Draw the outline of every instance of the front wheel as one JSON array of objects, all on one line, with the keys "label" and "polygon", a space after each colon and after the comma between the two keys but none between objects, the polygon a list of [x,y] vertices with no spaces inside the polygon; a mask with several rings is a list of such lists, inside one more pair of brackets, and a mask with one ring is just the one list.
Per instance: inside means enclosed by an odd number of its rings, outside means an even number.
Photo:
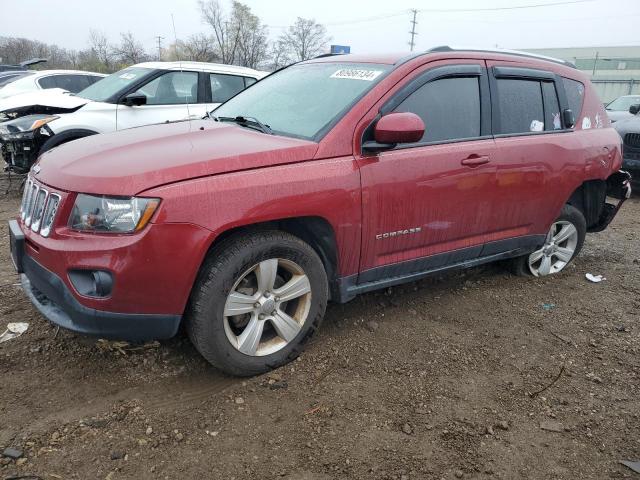
[{"label": "front wheel", "polygon": [[582,213],[574,207],[568,204],[563,207],[560,215],[551,226],[542,247],[530,254],[519,257],[512,260],[512,270],[519,275],[541,277],[561,272],[578,254],[583,245],[586,234],[586,222]]},{"label": "front wheel", "polygon": [[192,342],[201,354],[214,366],[233,375],[246,376],[260,374],[289,362],[298,356],[304,345],[318,328],[325,312],[328,294],[327,278],[321,260],[311,247],[296,237],[283,232],[268,231],[227,239],[218,253],[210,257],[204,264],[193,294],[186,320],[187,331]]}]

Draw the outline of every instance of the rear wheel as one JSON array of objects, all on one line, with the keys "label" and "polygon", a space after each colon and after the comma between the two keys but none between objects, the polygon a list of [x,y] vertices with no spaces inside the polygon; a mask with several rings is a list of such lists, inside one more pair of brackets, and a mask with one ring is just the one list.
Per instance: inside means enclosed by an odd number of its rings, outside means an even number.
[{"label": "rear wheel", "polygon": [[581,212],[573,206],[566,204],[560,215],[551,226],[543,246],[532,253],[512,260],[512,270],[519,275],[532,275],[538,277],[559,273],[577,256],[581,249],[586,235],[586,222]]},{"label": "rear wheel", "polygon": [[198,351],[213,365],[230,374],[244,376],[259,374],[289,362],[298,356],[304,345],[318,328],[324,315],[328,293],[327,279],[321,260],[311,247],[296,237],[283,232],[272,231],[252,234],[227,240],[216,254],[205,262],[195,288],[186,321],[187,332]]}]

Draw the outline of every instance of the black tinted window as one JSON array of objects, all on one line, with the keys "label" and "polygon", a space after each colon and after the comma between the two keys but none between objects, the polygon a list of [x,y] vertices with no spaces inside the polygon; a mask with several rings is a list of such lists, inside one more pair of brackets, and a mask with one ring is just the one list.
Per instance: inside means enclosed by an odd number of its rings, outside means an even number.
[{"label": "black tinted window", "polygon": [[103,78],[105,77],[96,76],[92,75],[88,75],[84,77],[86,79],[87,85],[88,86],[90,86]]},{"label": "black tinted window", "polygon": [[583,103],[584,95],[584,85],[580,82],[567,78],[563,78],[563,82],[566,95],[569,107],[572,111],[576,120],[580,116]]},{"label": "black tinted window", "polygon": [[498,109],[500,128],[500,133],[506,134],[544,131],[544,117],[542,91],[539,81],[514,79],[497,79]]},{"label": "black tinted window", "polygon": [[38,82],[43,89],[56,88],[61,88],[69,91],[73,93],[77,93],[90,85],[88,78],[90,77],[83,75],[51,75],[53,76],[44,77],[38,80]]},{"label": "black tinted window", "polygon": [[544,105],[545,126],[545,130],[558,130],[562,128],[560,109],[555,84],[552,82],[542,82],[543,99]]},{"label": "black tinted window", "polygon": [[433,142],[476,137],[480,136],[480,99],[479,84],[477,76],[468,78],[445,78],[430,82],[421,87],[404,100],[395,110],[399,112],[412,112],[421,117],[425,124],[425,133],[421,142]]},{"label": "black tinted window", "polygon": [[221,103],[225,102],[230,98],[234,96],[245,88],[244,77],[220,74],[210,74],[210,82],[212,94],[212,103]]}]

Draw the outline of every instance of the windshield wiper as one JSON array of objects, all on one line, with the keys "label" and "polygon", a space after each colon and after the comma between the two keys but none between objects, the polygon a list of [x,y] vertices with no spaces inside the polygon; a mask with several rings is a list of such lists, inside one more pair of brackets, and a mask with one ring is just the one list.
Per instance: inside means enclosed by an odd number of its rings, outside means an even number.
[{"label": "windshield wiper", "polygon": [[246,127],[255,129],[260,131],[266,134],[273,135],[273,132],[269,125],[260,122],[257,118],[253,117],[240,116],[232,117],[225,117],[211,116],[215,121],[224,122],[233,122]]}]

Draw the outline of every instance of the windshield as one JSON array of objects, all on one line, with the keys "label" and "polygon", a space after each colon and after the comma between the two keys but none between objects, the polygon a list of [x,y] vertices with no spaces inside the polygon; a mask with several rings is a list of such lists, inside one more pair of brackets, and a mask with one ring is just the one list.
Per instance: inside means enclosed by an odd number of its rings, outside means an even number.
[{"label": "windshield", "polygon": [[131,67],[119,71],[108,76],[100,80],[76,94],[77,96],[99,102],[105,102],[122,90],[128,87],[153,71],[152,69],[135,67]]},{"label": "windshield", "polygon": [[609,104],[607,105],[606,109],[612,111],[628,111],[632,105],[640,104],[640,96],[623,96],[618,98]]},{"label": "windshield", "polygon": [[231,99],[216,109],[213,114],[217,117],[237,117],[254,118],[267,125],[277,134],[308,139],[314,139],[319,135],[347,110],[366,92],[382,78],[382,74],[389,69],[389,65],[342,63],[313,63],[296,65],[272,74]]}]

